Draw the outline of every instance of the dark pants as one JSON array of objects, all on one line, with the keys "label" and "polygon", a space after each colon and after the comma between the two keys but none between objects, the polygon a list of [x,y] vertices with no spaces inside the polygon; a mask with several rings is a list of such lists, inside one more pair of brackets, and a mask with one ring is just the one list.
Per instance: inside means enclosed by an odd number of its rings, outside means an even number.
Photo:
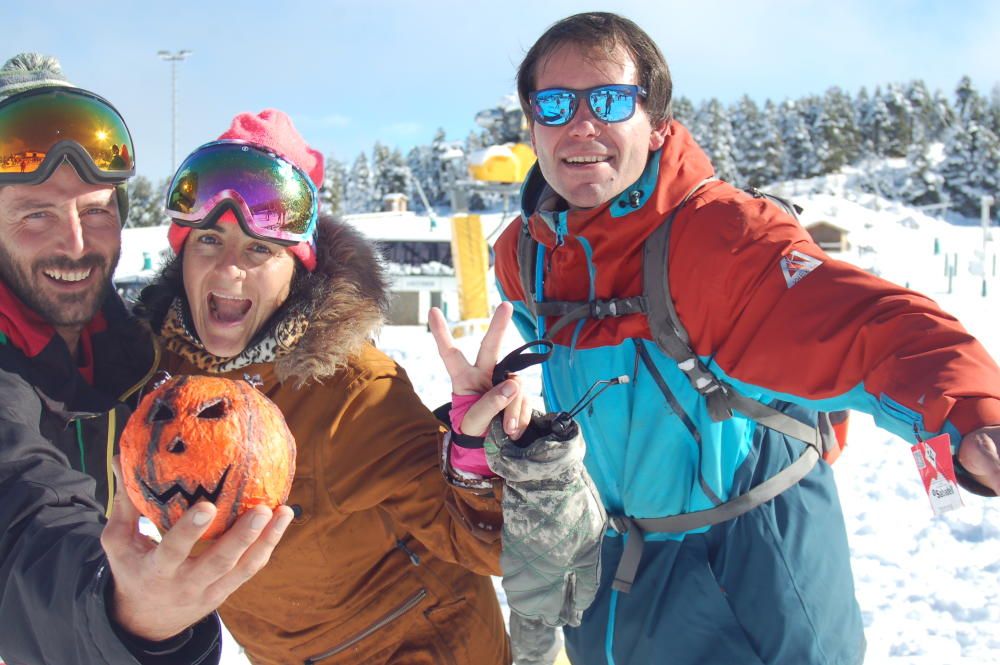
[{"label": "dark pants", "polygon": [[[702,534],[689,535],[682,541],[646,541],[639,570],[630,594],[613,592],[610,585],[622,551],[623,537],[606,537],[602,548],[602,579],[599,594],[578,628],[565,630],[568,654],[573,665],[856,665],[863,662],[865,647],[862,621],[855,597],[845,527],[831,467],[820,461],[805,479],[770,502]],[[735,477],[733,496],[745,492],[796,459],[804,444],[758,426],[753,449]]]}]

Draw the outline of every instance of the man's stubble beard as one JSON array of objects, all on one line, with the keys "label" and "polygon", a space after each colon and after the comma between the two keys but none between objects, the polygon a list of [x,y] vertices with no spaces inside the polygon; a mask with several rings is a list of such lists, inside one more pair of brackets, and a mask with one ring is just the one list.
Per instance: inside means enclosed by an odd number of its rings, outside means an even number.
[{"label": "man's stubble beard", "polygon": [[[120,257],[120,248],[111,258],[110,263],[98,253],[87,254],[78,261],[73,261],[63,257],[37,261],[25,271],[22,263],[17,261],[5,246],[0,242],[0,278],[22,302],[54,327],[82,327],[91,321],[103,303],[112,287],[111,279]],[[48,267],[67,271],[91,268],[96,271],[103,272],[103,276],[84,295],[50,296],[44,287],[32,278],[37,275],[39,280],[47,280],[42,271]]]}]

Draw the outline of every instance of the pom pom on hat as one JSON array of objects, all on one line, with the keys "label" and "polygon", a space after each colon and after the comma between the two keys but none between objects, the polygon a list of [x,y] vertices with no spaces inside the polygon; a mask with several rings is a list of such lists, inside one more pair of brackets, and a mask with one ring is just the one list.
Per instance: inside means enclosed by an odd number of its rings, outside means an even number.
[{"label": "pom pom on hat", "polygon": [[[287,159],[305,172],[318,189],[322,187],[324,179],[324,159],[322,153],[310,147],[296,130],[291,120],[284,112],[274,109],[266,109],[258,114],[242,113],[234,117],[229,129],[219,136],[217,140],[241,140],[267,148]],[[288,248],[310,272],[316,267],[316,253],[314,243],[302,242]],[[168,240],[175,254],[179,254],[190,231],[189,227],[178,226],[175,222],[168,231]],[[234,215],[228,211],[218,219],[222,222],[237,221]]]},{"label": "pom pom on hat", "polygon": [[0,101],[15,94],[36,88],[54,86],[73,86],[63,74],[60,63],[56,58],[32,52],[26,52],[18,54],[6,61],[0,71]]}]

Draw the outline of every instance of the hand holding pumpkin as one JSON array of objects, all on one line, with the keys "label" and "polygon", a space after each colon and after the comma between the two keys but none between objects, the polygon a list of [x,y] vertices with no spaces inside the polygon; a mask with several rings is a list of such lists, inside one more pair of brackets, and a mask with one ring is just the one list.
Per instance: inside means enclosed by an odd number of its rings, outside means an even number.
[{"label": "hand holding pumpkin", "polygon": [[114,591],[108,611],[110,618],[132,635],[153,641],[164,640],[180,633],[213,611],[232,593],[265,565],[294,515],[288,506],[280,506],[272,512],[267,506],[252,507],[225,533],[197,556],[190,553],[216,516],[217,510],[210,502],[202,501],[184,513],[174,526],[164,533],[158,545],[138,531],[139,512],[122,488],[120,467],[116,457],[115,471],[120,483],[112,512],[101,539],[111,569]]},{"label": "hand holding pumpkin", "polygon": [[[109,616],[130,633],[155,642],[174,636],[216,609],[235,590],[265,565],[292,517],[291,509],[281,504],[287,499],[294,473],[296,445],[279,409],[248,381],[234,381],[217,377],[177,376],[160,383],[144,397],[123,431],[120,443],[121,460],[114,463],[120,486],[111,515],[102,537],[114,580],[114,594]],[[159,545],[138,533],[139,510],[164,534]],[[191,552],[198,539],[217,540],[194,556]]]}]

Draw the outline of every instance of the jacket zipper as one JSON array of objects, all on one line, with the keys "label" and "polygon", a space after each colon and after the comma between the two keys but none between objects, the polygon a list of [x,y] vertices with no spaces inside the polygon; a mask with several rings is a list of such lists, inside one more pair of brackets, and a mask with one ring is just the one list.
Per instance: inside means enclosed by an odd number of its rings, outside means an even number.
[{"label": "jacket zipper", "polygon": [[408,547],[405,541],[401,539],[397,539],[396,544],[396,548],[401,550],[409,559],[413,566],[419,566],[421,562],[420,557]]},{"label": "jacket zipper", "polygon": [[372,624],[370,626],[341,643],[326,651],[308,658],[304,661],[304,665],[313,665],[342,652],[394,621],[419,604],[427,595],[426,590],[422,588],[404,603]]},{"label": "jacket zipper", "polygon": [[[108,437],[106,457],[106,472],[108,492],[108,500],[105,515],[109,518],[112,511],[116,485],[112,462],[114,450],[114,445],[117,440],[117,427],[115,406],[107,413],[108,423]],[[150,338],[153,351],[153,360],[144,377],[126,391],[118,398],[119,402],[124,404],[129,397],[147,383],[156,372],[161,360],[161,348],[154,338]]]},{"label": "jacket zipper", "polygon": [[81,416],[70,421],[76,429],[77,441],[80,452],[81,471],[87,474],[84,451],[84,445],[82,439],[82,425],[84,420],[95,420],[102,417],[106,418],[107,422],[106,431],[105,466],[107,495],[105,507],[105,517],[110,517],[112,509],[116,487],[115,477],[113,471],[112,460],[114,453],[114,445],[117,440],[117,418],[116,409],[114,405],[108,412]]},{"label": "jacket zipper", "polygon": [[[545,262],[542,280],[538,286],[537,298],[544,301],[545,279],[551,272],[551,261],[555,251],[565,245],[567,239],[570,235],[568,227],[568,212],[555,213],[556,222],[553,229],[556,239],[555,246],[545,254]],[[606,455],[601,447],[594,446],[588,449],[588,453],[592,453],[599,458],[599,463],[592,468],[588,468],[591,474],[596,476],[601,486],[613,491],[615,500],[622,504],[621,491],[618,483],[612,481],[610,476],[603,470],[612,468]],[[543,388],[551,395],[555,394],[551,388],[552,384],[549,363],[542,363]],[[591,299],[593,299],[594,284],[592,267],[588,258],[587,272],[590,277],[589,291]],[[543,336],[541,328],[535,327],[539,336]],[[557,404],[553,403],[554,408],[562,408]],[[569,360],[572,364],[572,353]],[[549,336],[547,330],[545,336]]]},{"label": "jacket zipper", "polygon": [[556,241],[553,247],[546,255],[546,262],[545,269],[546,275],[551,269],[551,264],[554,253],[565,244],[565,239],[568,234],[568,223],[566,217],[566,213],[558,213],[555,231]]},{"label": "jacket zipper", "polygon": [[135,392],[144,386],[155,374],[160,363],[162,353],[160,345],[155,340],[151,340],[154,357],[151,365],[144,376],[139,381],[124,392],[117,400],[123,403]]}]

